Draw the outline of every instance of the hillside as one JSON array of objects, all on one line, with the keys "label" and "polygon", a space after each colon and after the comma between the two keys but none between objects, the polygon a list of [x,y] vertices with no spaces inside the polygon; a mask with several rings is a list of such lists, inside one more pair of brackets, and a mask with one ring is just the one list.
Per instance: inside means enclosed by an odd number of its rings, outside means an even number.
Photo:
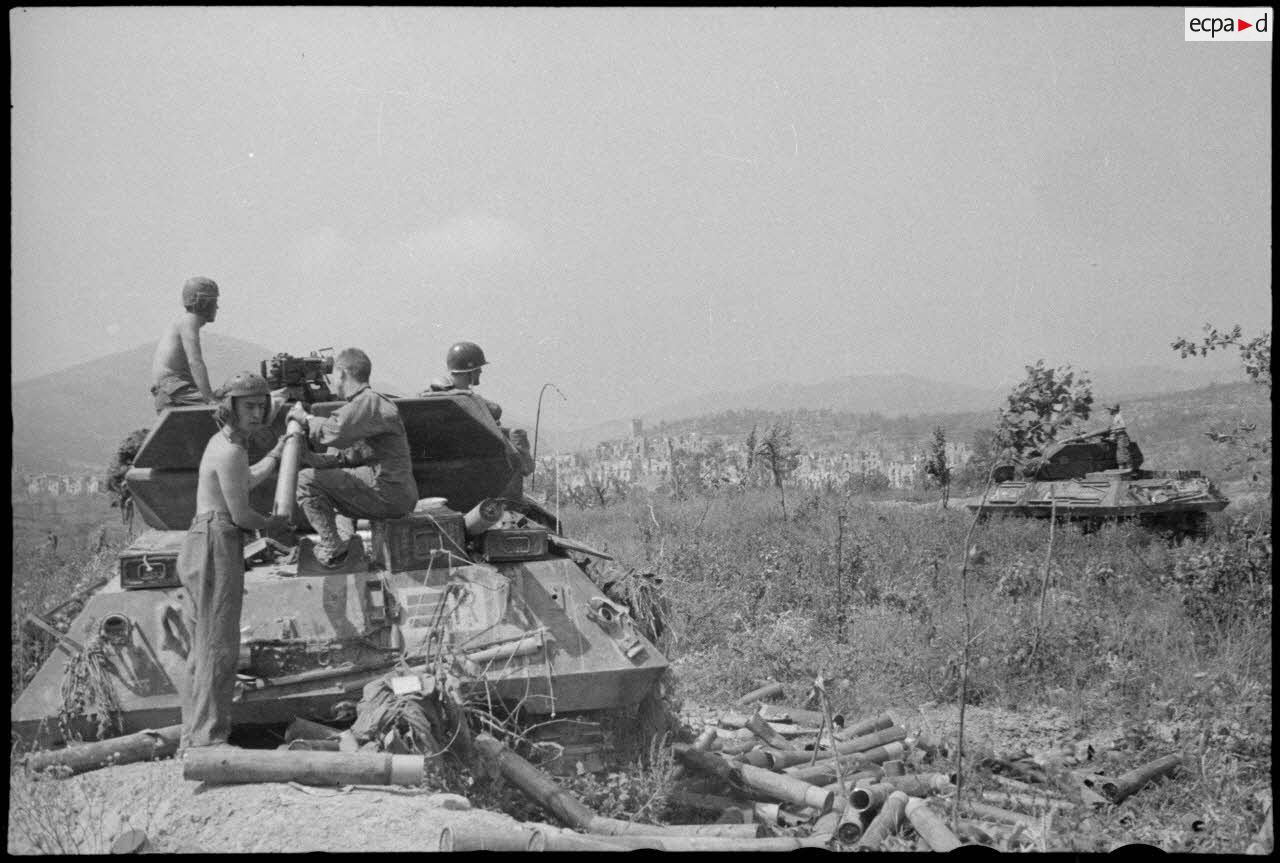
[{"label": "hillside", "polygon": [[[995,426],[995,405],[986,411],[933,412],[892,417],[879,413],[852,413],[830,410],[799,409],[784,411],[748,410],[728,411],[659,424],[646,430],[646,435],[675,436],[691,432],[738,441],[744,440],[754,425],[763,430],[775,423],[790,424],[795,445],[810,452],[853,452],[866,446],[907,455],[927,448],[935,427],[942,426],[949,441],[972,445],[976,435]],[[1187,391],[1133,397],[1123,402],[1124,414],[1131,435],[1142,447],[1147,468],[1193,468],[1230,479],[1244,475],[1242,465],[1228,469],[1230,450],[1208,438],[1205,431],[1229,432],[1241,423],[1257,425],[1257,433],[1269,439],[1272,432],[1271,405],[1264,389],[1249,382],[1216,385]],[[1081,425],[1080,432],[1098,429],[1104,420],[1096,414]]]},{"label": "hillside", "polygon": [[[843,417],[873,414],[883,418],[981,415],[984,419],[1001,406],[1014,381],[990,387],[944,382],[904,374],[854,375],[808,384],[773,382],[738,391],[709,393],[632,414],[646,427],[727,413],[831,411]],[[1086,371],[1098,403],[1186,391],[1239,380],[1239,371],[1189,363],[1179,368],[1152,366],[1101,369]],[[571,451],[631,435],[631,419],[625,417],[570,431],[543,428],[543,436],[562,451]]]}]

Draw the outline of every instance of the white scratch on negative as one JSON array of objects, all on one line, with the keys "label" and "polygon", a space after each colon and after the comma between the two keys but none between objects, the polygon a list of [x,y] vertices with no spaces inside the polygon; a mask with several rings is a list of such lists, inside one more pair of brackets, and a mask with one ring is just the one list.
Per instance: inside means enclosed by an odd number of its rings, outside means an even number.
[{"label": "white scratch on negative", "polygon": [[703,149],[702,152],[704,155],[752,165],[756,164],[755,160],[743,157],[734,156],[716,151]]}]

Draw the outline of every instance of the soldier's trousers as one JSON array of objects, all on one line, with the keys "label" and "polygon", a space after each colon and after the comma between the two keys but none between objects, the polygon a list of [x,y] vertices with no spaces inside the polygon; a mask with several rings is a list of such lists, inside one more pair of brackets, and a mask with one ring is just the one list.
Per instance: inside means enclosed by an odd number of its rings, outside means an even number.
[{"label": "soldier's trousers", "polygon": [[199,513],[193,521],[177,559],[177,571],[184,589],[184,616],[190,638],[185,687],[183,691],[181,748],[205,746],[227,742],[231,727],[231,712],[240,642],[240,624],[244,584],[243,534],[226,513]]},{"label": "soldier's trousers", "polygon": [[327,558],[341,550],[343,542],[336,525],[336,513],[352,518],[383,519],[402,517],[411,512],[417,501],[416,484],[412,488],[380,483],[380,478],[372,467],[362,466],[353,468],[304,468],[299,471],[297,482],[297,501],[320,540],[316,550],[319,557]]},{"label": "soldier's trousers", "polygon": [[170,374],[165,376],[154,385],[151,389],[154,407],[157,414],[170,407],[176,407],[192,405],[201,405],[206,403],[203,395],[194,381],[175,375]]}]

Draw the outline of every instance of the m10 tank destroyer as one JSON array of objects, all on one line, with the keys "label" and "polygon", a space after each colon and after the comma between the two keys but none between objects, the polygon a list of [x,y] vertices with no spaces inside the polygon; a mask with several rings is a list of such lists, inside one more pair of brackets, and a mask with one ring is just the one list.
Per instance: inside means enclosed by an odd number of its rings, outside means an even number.
[{"label": "m10 tank destroyer", "polygon": [[1206,476],[1195,470],[1143,470],[1143,455],[1137,443],[1130,440],[1125,429],[1113,427],[1055,442],[1023,459],[1007,458],[995,466],[992,476],[994,484],[981,504],[968,504],[968,508],[985,516],[998,513],[1041,518],[1056,517],[1080,522],[1091,528],[1107,521],[1134,519],[1145,526],[1185,535],[1203,535],[1210,529],[1209,513],[1223,510],[1229,502]]},{"label": "m10 tank destroyer", "polygon": [[[565,536],[558,519],[529,496],[510,497],[521,456],[483,402],[469,392],[447,391],[394,399],[407,430],[420,502],[406,518],[351,525],[363,539],[369,563],[353,572],[332,573],[300,554],[291,564],[283,546],[264,537],[248,543],[233,728],[279,725],[300,718],[341,725],[366,685],[398,667],[416,669],[446,654],[459,670],[462,697],[515,711],[533,721],[571,717],[629,716],[655,692],[668,661],[632,622],[628,609],[608,599],[586,574],[589,557],[609,557]],[[116,734],[178,725],[189,635],[183,624],[176,557],[194,514],[198,467],[205,444],[217,430],[212,405],[166,409],[139,449],[125,478],[136,512],[148,526],[119,556],[118,571],[88,601],[11,709],[11,729],[29,744],[55,745],[71,735],[92,740],[103,716],[76,714],[63,695],[64,679],[76,653],[92,650],[119,707]],[[274,410],[270,435],[249,444],[250,463],[264,456],[285,429],[285,409]],[[253,490],[250,501],[259,512],[271,512],[288,480],[283,469],[276,490],[268,483]],[[312,400],[295,387],[291,398],[306,400],[313,415],[328,416],[343,402]],[[294,510],[295,540],[311,532],[304,515]],[[307,386],[312,396],[328,394],[317,379]]]}]

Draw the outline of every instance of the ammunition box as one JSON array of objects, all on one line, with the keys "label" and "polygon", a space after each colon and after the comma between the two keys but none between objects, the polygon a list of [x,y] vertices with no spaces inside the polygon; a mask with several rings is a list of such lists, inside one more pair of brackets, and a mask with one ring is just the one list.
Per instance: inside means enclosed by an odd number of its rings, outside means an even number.
[{"label": "ammunition box", "polygon": [[429,513],[414,513],[400,519],[371,520],[372,557],[379,566],[389,572],[399,572],[428,569],[436,559],[438,565],[445,565],[450,557],[439,552],[448,552],[457,557],[465,556],[464,518],[462,514],[450,511],[435,510]]},{"label": "ammunition box", "polygon": [[126,590],[174,587],[181,586],[175,564],[187,531],[173,531],[151,530],[139,535],[118,557],[121,587]]},{"label": "ammunition box", "polygon": [[501,528],[487,530],[483,535],[481,555],[486,561],[514,561],[539,559],[547,555],[547,533],[546,529],[526,528]]}]

